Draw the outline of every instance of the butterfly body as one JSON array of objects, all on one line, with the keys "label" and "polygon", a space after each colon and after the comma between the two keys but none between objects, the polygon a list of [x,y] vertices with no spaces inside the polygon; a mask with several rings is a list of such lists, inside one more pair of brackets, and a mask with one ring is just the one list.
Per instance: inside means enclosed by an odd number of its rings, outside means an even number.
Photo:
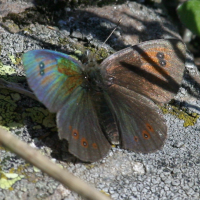
[{"label": "butterfly body", "polygon": [[153,152],[162,147],[167,135],[167,129],[163,118],[158,107],[152,102],[163,103],[168,102],[177,92],[181,82],[184,69],[185,47],[181,41],[172,39],[170,40],[155,40],[142,43],[117,52],[106,59],[99,65],[95,62],[86,65],[79,62],[65,54],[48,50],[35,50],[27,52],[23,56],[23,62],[27,76],[28,82],[38,99],[52,112],[57,112],[57,124],[60,138],[66,139],[69,144],[69,151],[81,160],[91,162],[98,160],[105,156],[109,150],[112,142],[117,143],[118,139],[122,148],[144,153]]}]

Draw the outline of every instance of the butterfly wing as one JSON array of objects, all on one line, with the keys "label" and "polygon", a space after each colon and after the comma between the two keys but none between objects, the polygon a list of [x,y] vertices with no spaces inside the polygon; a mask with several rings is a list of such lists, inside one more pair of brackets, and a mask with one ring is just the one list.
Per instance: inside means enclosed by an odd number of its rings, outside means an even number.
[{"label": "butterfly wing", "polygon": [[52,112],[57,112],[57,123],[60,139],[66,139],[69,143],[69,152],[84,161],[92,162],[100,159],[104,157],[110,149],[110,145],[103,133],[100,127],[91,98],[91,94],[82,87],[81,86],[84,80],[82,73],[82,65],[77,61],[65,54],[48,50],[34,50],[28,52],[23,55],[23,62],[27,76],[28,82],[31,88],[34,92],[39,100]]},{"label": "butterfly wing", "polygon": [[[108,152],[111,146],[110,144],[104,135],[100,126],[96,111],[95,111],[93,103],[94,103],[91,98],[91,94],[87,91],[83,89],[77,89],[76,91],[78,98],[75,100],[73,97],[68,99],[68,101],[58,113],[57,116],[57,122],[59,133],[60,138],[66,139],[69,143],[69,152],[71,153],[83,161],[89,162],[93,162],[98,160],[104,157]],[[70,118],[66,116],[70,116]]]},{"label": "butterfly wing", "polygon": [[137,152],[148,153],[153,152],[161,148],[163,145],[167,135],[167,128],[165,124],[161,113],[160,112],[158,107],[149,99],[133,91],[127,89],[123,87],[116,85],[112,85],[107,89],[105,93],[105,97],[110,108],[116,120],[119,133],[120,137],[121,147],[125,149],[131,150]]},{"label": "butterfly wing", "polygon": [[82,84],[84,78],[82,75],[82,66],[79,62],[67,55],[62,53],[49,50],[34,50],[28,52],[24,54],[22,59],[25,70],[30,88],[33,90],[39,101],[45,104],[46,107],[52,112],[57,112],[61,108],[62,108],[67,99],[69,95],[73,95],[73,91]]},{"label": "butterfly wing", "polygon": [[167,135],[167,128],[158,107],[151,100],[160,103],[168,102],[176,93],[181,83],[184,70],[185,52],[186,52],[184,44],[180,41],[175,39],[169,40],[157,40],[145,42],[128,48],[118,52],[112,55],[102,62],[101,67],[101,74],[105,85],[104,92],[106,100],[116,121],[120,137],[122,148],[144,153],[149,153],[161,148],[163,145]]},{"label": "butterfly wing", "polygon": [[107,81],[106,85],[110,85],[115,84],[129,89],[145,96],[151,99],[155,102],[162,103],[167,102],[172,99],[177,92],[181,83],[183,75],[184,69],[185,56],[186,52],[185,45],[181,41],[176,39],[172,39],[166,40],[161,39],[159,40],[154,40],[141,43],[118,52],[112,55],[105,59],[101,65],[102,69],[102,73],[103,79]]}]

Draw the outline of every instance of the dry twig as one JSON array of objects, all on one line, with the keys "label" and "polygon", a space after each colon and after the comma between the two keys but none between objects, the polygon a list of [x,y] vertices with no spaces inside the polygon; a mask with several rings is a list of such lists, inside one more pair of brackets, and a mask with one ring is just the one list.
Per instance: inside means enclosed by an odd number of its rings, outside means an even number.
[{"label": "dry twig", "polygon": [[21,141],[15,137],[9,132],[1,127],[0,128],[0,143],[7,147],[8,148],[12,151],[20,156],[27,161],[52,177],[61,183],[66,187],[82,196],[83,197],[88,200],[109,200],[111,199],[94,188],[85,183],[85,182],[69,173],[66,169],[61,169],[59,166],[52,162],[47,158],[24,142]]}]

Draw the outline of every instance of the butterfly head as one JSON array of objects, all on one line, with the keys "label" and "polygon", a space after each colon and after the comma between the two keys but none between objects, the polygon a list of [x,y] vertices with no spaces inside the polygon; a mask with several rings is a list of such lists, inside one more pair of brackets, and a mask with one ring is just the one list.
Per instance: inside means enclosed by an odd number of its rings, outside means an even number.
[{"label": "butterfly head", "polygon": [[100,71],[100,68],[98,62],[97,62],[95,54],[88,50],[86,50],[81,59],[81,60],[83,67],[83,73],[82,71],[85,80],[83,84],[82,85],[83,88],[91,90],[97,90],[98,92],[98,88],[100,88],[102,84],[102,79]]}]

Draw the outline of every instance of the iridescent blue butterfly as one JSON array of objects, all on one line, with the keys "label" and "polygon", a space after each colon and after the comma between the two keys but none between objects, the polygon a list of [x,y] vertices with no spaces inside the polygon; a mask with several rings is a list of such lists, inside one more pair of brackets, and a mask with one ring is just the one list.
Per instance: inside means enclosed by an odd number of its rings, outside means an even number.
[{"label": "iridescent blue butterfly", "polygon": [[154,102],[159,103],[165,103],[172,99],[177,92],[182,80],[186,50],[184,45],[181,41],[174,39],[168,40],[155,40],[144,42],[117,52],[106,59],[98,66],[95,62],[83,64],[65,54],[49,50],[35,50],[27,52],[23,56],[23,61],[29,85],[37,97],[50,111],[57,113],[57,122],[59,137],[68,141],[69,145],[69,152],[83,161],[92,162],[96,161],[104,157],[111,147],[111,140],[109,134],[115,140],[119,139],[122,148],[138,152],[147,153],[156,151],[162,147],[167,135],[167,129],[163,118],[158,107]]}]

